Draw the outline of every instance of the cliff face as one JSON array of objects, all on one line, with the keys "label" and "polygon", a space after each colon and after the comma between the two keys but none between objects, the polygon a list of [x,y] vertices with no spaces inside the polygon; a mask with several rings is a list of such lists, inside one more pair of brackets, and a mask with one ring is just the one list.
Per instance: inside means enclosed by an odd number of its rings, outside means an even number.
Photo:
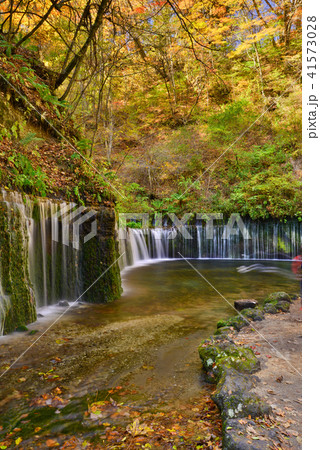
[{"label": "cliff face", "polygon": [[113,208],[77,208],[66,203],[53,202],[47,199],[31,199],[16,193],[3,192],[0,205],[0,333],[6,333],[36,320],[36,307],[54,304],[63,299],[72,302],[79,298],[88,302],[103,303],[112,301],[120,297],[122,291],[119,266],[117,261],[118,255],[115,227],[115,214]]}]

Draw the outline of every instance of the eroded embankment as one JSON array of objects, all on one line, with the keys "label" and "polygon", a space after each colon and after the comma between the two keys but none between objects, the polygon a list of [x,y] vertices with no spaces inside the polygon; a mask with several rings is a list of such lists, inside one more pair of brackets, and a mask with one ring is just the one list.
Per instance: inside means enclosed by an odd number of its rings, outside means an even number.
[{"label": "eroded embankment", "polygon": [[216,388],[211,397],[220,409],[223,422],[223,448],[228,449],[244,449],[301,448],[301,304],[298,299],[293,303],[289,295],[280,291],[270,295],[264,302],[263,306],[244,310],[237,316],[225,321],[219,321],[215,335],[201,344],[199,348],[199,353],[208,378],[216,384]]}]

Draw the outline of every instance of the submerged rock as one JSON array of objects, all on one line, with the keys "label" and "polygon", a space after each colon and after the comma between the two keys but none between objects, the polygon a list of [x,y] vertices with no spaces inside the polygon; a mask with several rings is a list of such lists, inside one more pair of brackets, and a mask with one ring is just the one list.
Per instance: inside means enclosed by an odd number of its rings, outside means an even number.
[{"label": "submerged rock", "polygon": [[241,311],[248,308],[255,308],[258,304],[259,303],[255,300],[251,299],[243,299],[239,300],[236,300],[234,303],[235,308],[239,311]]}]

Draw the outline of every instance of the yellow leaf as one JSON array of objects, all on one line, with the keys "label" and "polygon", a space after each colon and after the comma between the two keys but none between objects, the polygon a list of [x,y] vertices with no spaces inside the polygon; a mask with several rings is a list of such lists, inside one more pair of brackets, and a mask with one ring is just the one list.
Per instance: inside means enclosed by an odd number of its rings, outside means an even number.
[{"label": "yellow leaf", "polygon": [[142,435],[146,435],[154,430],[148,427],[145,423],[140,424],[139,419],[136,419],[133,423],[127,426],[126,431],[134,437],[137,436]]},{"label": "yellow leaf", "polygon": [[22,438],[20,437],[15,440],[15,444],[18,445],[22,442]]}]

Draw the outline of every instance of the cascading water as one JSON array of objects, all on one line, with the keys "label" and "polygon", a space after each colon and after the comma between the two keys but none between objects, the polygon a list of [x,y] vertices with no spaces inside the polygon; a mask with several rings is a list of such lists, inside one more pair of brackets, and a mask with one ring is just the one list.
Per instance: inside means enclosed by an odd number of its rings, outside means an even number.
[{"label": "cascading water", "polygon": [[[32,200],[27,196],[12,192],[3,191],[0,195],[0,334],[7,333],[22,325],[36,321],[36,307],[55,304],[60,300],[75,301],[81,294],[81,300],[93,303],[104,303],[119,298],[122,292],[119,268],[117,263],[118,253],[115,232],[115,213],[113,208],[102,206],[98,209],[79,207],[72,203],[60,203],[46,199]],[[134,238],[131,244],[137,258],[147,258],[148,250],[144,241],[138,244]]]},{"label": "cascading water", "polygon": [[[0,317],[0,334],[2,334],[4,318],[12,303],[11,295],[8,291],[8,275],[4,285],[2,277],[7,263],[6,249],[13,245],[21,257],[20,278],[25,281],[24,295],[29,292],[30,298],[34,298],[38,307],[57,303],[60,299],[73,300],[88,287],[85,283],[95,281],[96,277],[90,278],[93,258],[99,258],[99,268],[102,254],[104,264],[112,266],[117,254],[114,245],[114,216],[107,213],[101,241],[97,240],[91,250],[78,251],[64,241],[71,242],[72,227],[63,211],[72,209],[75,205],[39,199],[35,201],[18,193],[3,191],[0,200],[2,211],[2,239],[6,239],[0,254]],[[301,252],[301,223],[292,220],[286,223],[272,222],[256,222],[247,220],[245,223],[250,239],[244,239],[242,233],[233,232],[225,239],[225,224],[219,223],[212,227],[210,237],[207,228],[201,224],[185,226],[190,238],[183,236],[179,228],[166,226],[162,228],[138,229],[128,228],[126,239],[119,239],[120,254],[124,253],[119,265],[123,268],[152,260],[161,260],[184,257],[189,258],[232,259],[257,260],[262,259],[291,259]],[[106,284],[94,294],[90,291],[90,301],[104,301],[108,299],[118,298],[120,291],[120,279],[115,265],[104,277]],[[106,247],[103,254],[96,244]],[[11,284],[16,281],[16,275],[12,274]],[[11,252],[11,258],[16,258],[15,253]],[[110,288],[106,298],[103,294]],[[14,264],[14,259],[7,264]],[[108,240],[104,239],[107,232]]]},{"label": "cascading water", "polygon": [[140,261],[174,258],[181,258],[180,254],[187,258],[232,259],[257,260],[291,259],[301,252],[301,224],[297,221],[289,221],[285,223],[280,223],[275,221],[257,222],[246,220],[245,225],[248,232],[248,239],[244,239],[240,231],[225,238],[225,224],[215,225],[211,230],[212,236],[208,236],[206,228],[201,225],[185,227],[191,238],[187,240],[176,228],[136,229],[128,228],[126,239],[120,239],[120,253],[125,253],[121,263],[121,268],[138,264]]},{"label": "cascading water", "polygon": [[[62,227],[66,225],[66,219],[62,217],[62,226],[57,217],[57,213],[67,204],[61,204],[45,199],[38,199],[35,203],[27,196],[22,197],[19,193],[3,191],[1,200],[5,203],[10,214],[14,214],[19,211],[23,225],[20,229],[28,231],[23,238],[26,255],[28,259],[29,272],[37,306],[45,306],[56,303],[60,299],[73,300],[81,288],[81,277],[79,273],[79,252],[70,246],[64,245],[59,241]],[[4,310],[10,301],[9,297],[4,295],[0,287],[0,307],[3,311],[2,316],[4,316]]]}]

